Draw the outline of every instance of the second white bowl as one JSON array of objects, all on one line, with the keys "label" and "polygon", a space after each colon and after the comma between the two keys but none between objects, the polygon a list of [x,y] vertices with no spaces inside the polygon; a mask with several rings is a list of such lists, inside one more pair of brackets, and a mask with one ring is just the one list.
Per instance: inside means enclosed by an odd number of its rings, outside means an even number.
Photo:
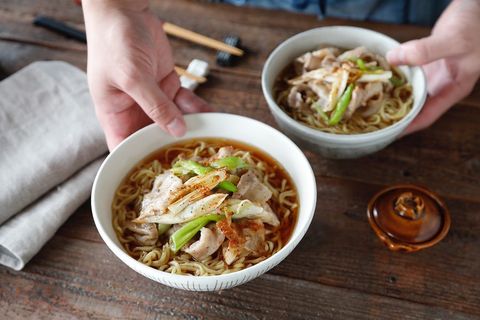
[{"label": "second white bowl", "polygon": [[425,101],[427,93],[425,75],[420,67],[401,67],[408,80],[412,84],[414,100],[412,110],[400,121],[383,129],[368,133],[348,135],[342,135],[327,133],[309,127],[293,119],[280,108],[275,101],[273,94],[273,87],[276,79],[283,69],[296,58],[306,52],[314,50],[321,45],[329,45],[344,48],[352,48],[363,46],[377,53],[385,56],[389,50],[399,45],[397,41],[383,34],[370,30],[356,27],[342,26],[331,26],[312,29],[293,36],[282,43],[271,53],[264,66],[262,74],[262,87],[264,96],[273,115],[280,128],[295,141],[317,152],[326,157],[335,158],[357,158],[377,151],[385,147],[396,139],[401,133],[413,120],[420,111]]}]

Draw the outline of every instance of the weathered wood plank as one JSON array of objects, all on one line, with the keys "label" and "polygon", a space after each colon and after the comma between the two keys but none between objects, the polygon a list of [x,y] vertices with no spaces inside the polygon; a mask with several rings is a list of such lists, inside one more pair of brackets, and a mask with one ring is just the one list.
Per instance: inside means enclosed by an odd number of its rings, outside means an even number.
[{"label": "weathered wood plank", "polygon": [[[457,197],[466,197],[470,199],[479,199],[480,187],[476,181],[480,180],[479,172],[480,160],[477,152],[480,141],[476,124],[480,116],[477,108],[455,108],[429,130],[403,139],[384,151],[363,159],[355,161],[355,166],[349,161],[329,161],[321,160],[318,164],[327,175],[386,184],[396,181],[404,180],[439,186],[439,192]],[[200,88],[198,93],[221,111],[243,114],[274,124],[261,94],[259,78],[248,77],[227,73],[217,68],[211,75],[208,83]],[[68,61],[84,69],[87,61],[84,53],[59,51],[19,44],[0,43],[1,66],[8,74],[37,59],[60,59]],[[448,173],[445,168],[451,168]]]},{"label": "weathered wood plank", "polygon": [[[383,318],[388,316],[406,319],[423,319],[427,317],[458,319],[467,319],[469,314],[451,311],[440,307],[434,307],[325,285],[268,274],[243,286],[217,293],[192,293],[166,287],[144,278],[130,270],[113,256],[104,245],[65,238],[58,236],[49,243],[27,268],[24,272],[13,272],[0,267],[0,277],[2,285],[0,292],[1,301],[0,308],[5,308],[9,319],[37,316],[52,319],[59,319],[72,317],[97,319],[114,318],[132,319],[137,318],[156,318],[221,319],[228,315],[228,319],[318,319],[343,318],[360,319]],[[102,266],[96,269],[97,264]]]},{"label": "weathered wood plank", "polygon": [[[362,319],[394,317],[412,319],[435,318],[462,319],[480,316],[479,269],[480,265],[479,238],[475,232],[480,223],[477,213],[480,209],[480,134],[477,127],[480,119],[480,85],[473,93],[428,130],[402,139],[377,154],[357,160],[331,161],[305,151],[316,173],[319,191],[317,212],[309,232],[296,250],[283,263],[263,277],[239,288],[218,293],[189,293],[164,287],[135,274],[111,254],[94,228],[88,203],[81,207],[22,273],[0,268],[0,313],[9,319],[24,318],[63,319],[68,318],[145,318],[188,319],[207,318],[255,319],[272,318],[349,318]],[[429,30],[425,28],[332,20],[320,21],[315,18],[283,12],[209,4],[197,1],[153,1],[153,9],[161,18],[219,39],[229,33],[239,34],[250,53],[236,68],[221,68],[214,65],[214,52],[177,39],[171,40],[177,64],[185,65],[193,58],[201,58],[210,62],[213,68],[209,81],[197,91],[218,110],[249,116],[275,126],[260,90],[260,72],[266,57],[277,44],[292,34],[317,26],[341,24],[361,26],[383,32],[402,42],[427,35]],[[453,215],[452,229],[445,240],[433,248],[413,254],[392,253],[383,248],[370,229],[365,214],[365,206],[370,196],[383,185],[405,181],[425,184],[446,198]],[[79,45],[59,35],[31,25],[32,18],[38,14],[45,14],[79,26],[83,23],[81,9],[68,1],[0,0],[0,19],[2,23],[2,34],[30,37],[66,45]],[[34,61],[44,59],[60,59],[86,69],[86,53],[46,49],[36,46],[0,41],[0,78],[12,73]]]},{"label": "weathered wood plank", "polygon": [[316,214],[308,233],[299,246],[286,261],[278,266],[274,273],[335,286],[354,288],[360,291],[383,295],[440,306],[454,310],[467,311],[480,316],[480,289],[474,284],[480,281],[477,271],[480,267],[479,249],[480,239],[472,227],[480,225],[480,217],[476,214],[480,209],[480,204],[456,200],[449,200],[448,204],[452,212],[452,226],[449,234],[442,242],[432,248],[412,254],[393,253],[387,250],[376,237],[370,227],[366,215],[366,206],[370,198],[378,189],[376,185],[358,184],[354,183],[344,184],[335,179],[317,177],[318,193]]},{"label": "weathered wood plank", "polygon": [[[412,254],[392,253],[383,246],[371,230],[366,217],[366,206],[370,197],[380,188],[375,185],[324,177],[317,173],[318,191],[317,209],[311,227],[297,249],[282,263],[272,271],[273,274],[320,283],[326,285],[349,288],[375,295],[380,295],[442,307],[453,310],[467,312],[480,316],[480,288],[475,284],[480,282],[480,277],[477,272],[480,268],[480,238],[473,229],[480,224],[480,217],[476,213],[480,211],[480,204],[452,199],[447,201],[452,214],[452,227],[446,239],[436,246],[427,250]],[[87,206],[78,211],[58,233],[62,237],[102,242],[93,227],[93,222]]]},{"label": "weathered wood plank", "polygon": [[[241,36],[243,42],[250,52],[236,68],[220,68],[215,66],[215,52],[172,37],[171,41],[177,63],[181,65],[187,65],[192,58],[200,58],[207,61],[214,67],[226,72],[242,72],[259,76],[263,64],[271,50],[282,41],[294,34],[317,26],[340,25],[346,25],[359,26],[382,32],[402,42],[413,39],[423,37],[429,34],[428,28],[408,25],[399,26],[387,24],[369,23],[335,19],[319,20],[315,17],[289,13],[281,11],[262,10],[253,8],[241,7],[233,7],[229,5],[209,4],[196,1],[153,1],[152,8],[159,17],[216,38],[221,40],[226,34],[233,33]],[[72,45],[77,45],[72,41],[48,31],[31,26],[31,22],[34,16],[41,14],[49,15],[64,21],[81,27],[83,22],[81,9],[68,1],[54,1],[33,5],[27,0],[15,2],[4,0],[0,2],[0,15],[4,28],[3,33],[38,37]],[[470,105],[480,107],[480,84],[464,102]],[[9,23],[8,19],[13,19],[23,26],[14,28]],[[74,60],[78,67],[84,68],[85,63]],[[53,52],[54,58],[62,59],[63,55]],[[194,19],[190,17],[202,17],[202,19]],[[217,22],[212,25],[211,21]]]}]

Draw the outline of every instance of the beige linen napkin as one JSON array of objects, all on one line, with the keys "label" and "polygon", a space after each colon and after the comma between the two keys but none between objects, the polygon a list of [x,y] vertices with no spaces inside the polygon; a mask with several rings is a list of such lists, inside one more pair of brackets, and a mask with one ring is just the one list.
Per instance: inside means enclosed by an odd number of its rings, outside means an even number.
[{"label": "beige linen napkin", "polygon": [[0,255],[0,263],[19,271],[33,257],[66,219],[89,197],[92,182],[101,162],[100,160],[107,150],[102,131],[97,122],[88,89],[85,73],[75,67],[63,62],[35,62],[0,83]]}]

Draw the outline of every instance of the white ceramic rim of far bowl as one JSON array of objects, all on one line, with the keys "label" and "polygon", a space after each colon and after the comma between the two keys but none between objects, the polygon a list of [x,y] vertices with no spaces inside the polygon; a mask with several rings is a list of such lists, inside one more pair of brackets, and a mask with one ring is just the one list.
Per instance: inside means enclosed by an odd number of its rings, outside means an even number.
[{"label": "white ceramic rim of far bowl", "polygon": [[[394,124],[379,130],[367,133],[344,135],[323,132],[309,127],[302,123],[297,121],[292,118],[278,106],[273,97],[272,91],[268,84],[269,80],[274,82],[278,74],[270,74],[273,62],[282,51],[286,50],[302,39],[317,33],[344,33],[355,34],[367,40],[363,45],[368,48],[368,43],[373,41],[385,43],[391,48],[399,45],[400,43],[387,35],[368,29],[349,26],[330,26],[311,29],[297,34],[287,39],[277,46],[270,54],[266,62],[262,71],[261,81],[262,89],[264,95],[272,112],[290,127],[302,132],[304,135],[332,142],[347,143],[351,143],[372,142],[383,136],[395,135],[399,129],[412,121],[421,110],[425,102],[427,94],[426,80],[425,75],[421,67],[410,67],[402,66],[402,70],[408,69],[409,74],[406,74],[407,78],[411,78],[414,73],[419,75],[421,79],[420,97],[415,97],[412,108],[408,114],[402,119]],[[321,44],[335,45],[335,42],[329,41],[324,42],[320,41],[311,45],[312,49]],[[283,68],[287,66],[291,61],[285,61]],[[299,55],[306,52],[299,52]]]},{"label": "white ceramic rim of far bowl", "polygon": [[[287,165],[280,160],[274,157],[289,173],[296,186],[300,198],[311,199],[309,203],[300,202],[300,207],[296,224],[291,237],[286,245],[276,253],[262,262],[248,268],[228,274],[209,276],[193,276],[177,275],[158,270],[150,267],[129,256],[120,244],[113,229],[111,215],[111,203],[113,199],[113,193],[105,195],[106,191],[102,194],[101,188],[107,186],[109,177],[106,171],[108,167],[114,166],[114,162],[123,160],[120,156],[130,153],[126,152],[145,140],[146,136],[152,134],[158,135],[160,139],[167,137],[158,126],[152,124],[136,132],[121,143],[106,159],[101,166],[96,176],[92,190],[91,204],[95,224],[103,240],[114,254],[132,269],[145,276],[171,286],[182,288],[182,284],[186,282],[193,283],[194,287],[183,287],[185,289],[198,291],[213,290],[213,283],[220,284],[220,288],[228,288],[251,280],[272,268],[288,256],[304,236],[312,220],[315,211],[316,201],[316,185],[314,173],[308,161],[302,151],[287,137],[277,130],[259,121],[241,116],[222,113],[205,113],[199,114],[186,115],[185,119],[188,127],[192,127],[199,123],[204,123],[206,127],[192,133],[190,129],[185,136],[179,139],[168,137],[169,141],[160,142],[164,145],[180,140],[198,137],[206,137],[231,138],[220,134],[216,135],[209,133],[201,133],[202,131],[209,132],[209,124],[213,121],[217,123],[229,123],[229,125],[246,125],[257,128],[260,133],[267,133],[275,137],[284,153],[288,149],[289,157],[295,157],[295,164],[303,166],[303,171],[306,176],[298,179],[287,169]],[[124,178],[134,165],[156,150],[149,150],[128,162],[134,162],[126,172],[119,172],[120,180]],[[107,217],[101,218],[101,206],[102,196],[110,199],[102,199],[109,202]],[[232,139],[263,149],[252,141],[248,141],[240,137]],[[298,186],[295,180],[303,181],[306,186]],[[111,227],[112,236],[106,231]],[[112,189],[116,190],[118,183]],[[224,128],[228,131],[229,127]],[[243,280],[239,280],[242,276]],[[225,282],[225,286],[221,286]]]}]

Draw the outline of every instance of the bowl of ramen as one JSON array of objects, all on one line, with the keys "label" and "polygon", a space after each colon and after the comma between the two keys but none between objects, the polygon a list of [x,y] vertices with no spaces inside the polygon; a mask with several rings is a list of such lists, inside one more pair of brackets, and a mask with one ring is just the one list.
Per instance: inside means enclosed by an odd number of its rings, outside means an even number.
[{"label": "bowl of ramen", "polygon": [[290,139],[275,129],[258,121],[240,116],[220,113],[186,115],[188,133],[180,139],[166,135],[157,125],[151,125],[133,134],[118,146],[105,160],[98,172],[92,190],[92,210],[95,223],[102,238],[114,254],[136,272],[165,285],[186,290],[207,291],[226,289],[249,281],[268,271],[288,256],[305,234],[313,217],[316,201],[316,184],[311,166],[302,152]]},{"label": "bowl of ramen", "polygon": [[382,149],[396,139],[421,110],[426,98],[426,79],[420,67],[396,66],[389,65],[385,58],[386,52],[399,45],[397,41],[383,34],[362,28],[342,26],[332,26],[313,29],[296,35],[281,43],[269,56],[262,71],[262,87],[265,98],[276,121],[282,130],[299,144],[330,158],[354,158],[366,155]]}]

